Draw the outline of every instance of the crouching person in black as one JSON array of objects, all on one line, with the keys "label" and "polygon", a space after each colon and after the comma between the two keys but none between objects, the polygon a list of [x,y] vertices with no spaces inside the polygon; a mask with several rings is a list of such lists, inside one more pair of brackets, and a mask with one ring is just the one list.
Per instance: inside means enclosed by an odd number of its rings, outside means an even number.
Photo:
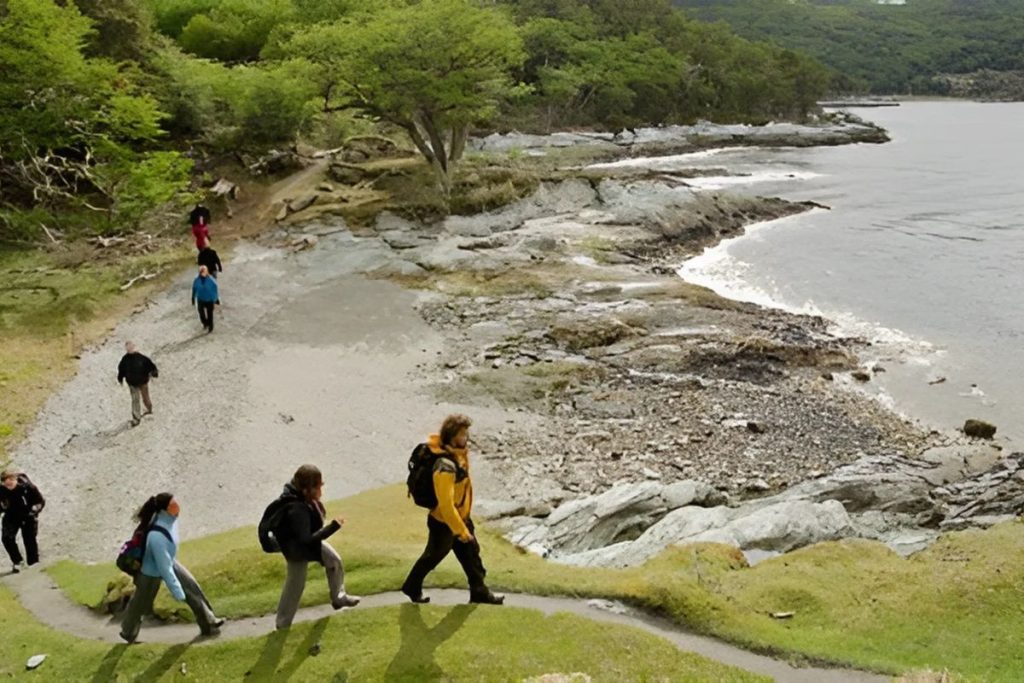
[{"label": "crouching person in black", "polygon": [[28,565],[33,565],[39,563],[39,554],[37,542],[38,516],[46,504],[39,490],[25,474],[12,471],[4,471],[0,476],[0,509],[3,513],[2,528],[2,543],[13,564],[12,573],[18,573],[24,565],[24,559],[17,544],[16,535],[21,532]]}]

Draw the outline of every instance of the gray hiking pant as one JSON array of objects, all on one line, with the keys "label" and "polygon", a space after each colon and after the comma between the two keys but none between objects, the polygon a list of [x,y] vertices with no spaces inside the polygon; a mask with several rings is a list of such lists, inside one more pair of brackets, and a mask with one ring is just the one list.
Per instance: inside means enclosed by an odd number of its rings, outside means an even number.
[{"label": "gray hiking pant", "polygon": [[[138,636],[143,618],[152,613],[154,603],[162,581],[159,577],[150,577],[140,573],[134,579],[136,590],[126,609],[121,626],[121,636],[127,640],[134,641]],[[216,617],[204,593],[196,580],[184,566],[175,561],[174,570],[186,596],[186,602],[194,614],[202,634],[207,635],[212,631]]]},{"label": "gray hiking pant", "polygon": [[141,405],[144,405],[147,411],[152,411],[152,405],[149,394],[148,383],[137,387],[129,385],[132,404],[132,412],[133,420],[138,422],[142,416]]},{"label": "gray hiking pant", "polygon": [[[297,612],[306,583],[308,562],[304,561],[287,561],[287,572],[277,610],[276,621],[276,629],[282,629],[290,626]],[[344,571],[340,555],[327,542],[321,542],[322,561],[327,579],[332,603],[345,593],[344,580]]]}]

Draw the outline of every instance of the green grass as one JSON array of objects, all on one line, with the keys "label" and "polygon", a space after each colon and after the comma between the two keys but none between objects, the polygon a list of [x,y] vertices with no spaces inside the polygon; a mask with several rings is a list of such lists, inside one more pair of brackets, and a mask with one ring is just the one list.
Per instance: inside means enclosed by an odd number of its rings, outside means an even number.
[{"label": "green grass", "polygon": [[[260,637],[226,641],[199,648],[182,645],[112,645],[79,639],[38,624],[17,602],[8,590],[0,588],[0,622],[19,626],[5,629],[0,642],[0,678],[29,678],[40,681],[181,681],[181,666],[185,665],[189,681],[306,681],[416,681],[441,680],[512,681],[552,672],[585,672],[596,681],[762,681],[766,679],[678,651],[672,644],[634,628],[600,624],[568,614],[545,616],[537,611],[508,608],[406,606],[351,611]],[[39,670],[27,675],[23,666],[30,656],[41,653],[49,655]],[[309,649],[319,642],[322,651],[314,657]]]},{"label": "green grass", "polygon": [[[1014,681],[1024,680],[1024,660],[1017,655],[1016,638],[1024,629],[1024,607],[1020,597],[1024,581],[1024,524],[1012,521],[987,530],[951,533],[930,549],[906,561],[876,542],[854,541],[822,544],[748,567],[735,549],[708,544],[669,549],[643,566],[626,570],[581,568],[559,565],[522,552],[485,527],[479,531],[490,584],[498,589],[549,595],[618,598],[666,615],[693,630],[715,635],[750,648],[799,659],[827,661],[895,674],[918,669],[950,670],[971,680]],[[347,515],[350,524],[332,541],[344,557],[349,590],[358,595],[397,590],[425,542],[424,515],[405,497],[401,486],[389,486],[329,505],[331,512]],[[183,544],[180,558],[200,579],[219,611],[231,616],[273,612],[285,574],[281,557],[260,552],[252,526]],[[94,606],[117,571],[110,565],[84,566],[65,561],[50,570],[55,580],[78,602]],[[454,558],[449,558],[429,577],[428,587],[463,587],[465,581]],[[305,605],[328,601],[323,577],[314,577],[303,599]],[[769,616],[772,611],[797,611],[793,620],[777,621]],[[168,611],[175,605],[162,593],[160,607]]]},{"label": "green grass", "polygon": [[[928,668],[953,671],[972,681],[1018,681],[1024,679],[1024,659],[1017,654],[1016,638],[1024,629],[1021,588],[1024,583],[1024,525],[1012,521],[985,531],[955,532],[921,554],[906,561],[876,542],[852,541],[820,544],[748,568],[736,550],[711,544],[671,548],[642,567],[623,570],[573,568],[551,563],[520,551],[487,528],[479,531],[490,582],[497,589],[543,594],[615,597],[660,613],[696,631],[713,634],[749,648],[798,659],[835,662],[892,673]],[[348,588],[357,595],[397,589],[425,540],[424,517],[396,485],[330,504],[330,512],[346,514],[350,525],[331,540],[345,558]],[[181,559],[200,579],[219,611],[232,617],[273,612],[285,571],[281,557],[260,552],[252,526],[183,544]],[[95,606],[116,571],[110,566],[81,566],[66,561],[50,572],[75,601]],[[455,561],[449,557],[429,579],[428,586],[463,587],[465,582]],[[323,577],[317,576],[305,593],[304,604],[324,603],[327,598]],[[768,616],[774,611],[796,611],[794,619],[779,621]],[[174,606],[162,592],[159,606],[165,610]]]},{"label": "green grass", "polygon": [[94,246],[80,242],[51,253],[35,250],[0,250],[0,464],[6,462],[6,450],[22,435],[39,408],[59,382],[72,371],[78,351],[85,345],[102,336],[118,317],[165,281],[162,277],[139,283],[124,293],[119,288],[126,280],[145,272],[173,272],[188,254],[185,247],[132,256],[118,255],[112,248],[109,255],[97,254]]}]

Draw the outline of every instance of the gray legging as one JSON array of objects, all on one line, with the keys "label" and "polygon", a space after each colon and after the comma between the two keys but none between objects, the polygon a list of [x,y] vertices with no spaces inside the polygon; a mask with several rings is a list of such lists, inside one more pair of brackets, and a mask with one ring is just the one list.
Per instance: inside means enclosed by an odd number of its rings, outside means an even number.
[{"label": "gray legging", "polygon": [[[277,610],[276,623],[276,629],[286,628],[291,625],[299,606],[306,582],[308,565],[307,561],[289,561],[287,563],[287,573]],[[332,603],[345,593],[344,580],[344,571],[340,555],[327,542],[321,542],[321,558],[327,578]]]},{"label": "gray legging", "polygon": [[[139,573],[135,578],[136,590],[125,612],[121,628],[121,634],[126,640],[134,641],[138,636],[143,618],[152,612],[154,602],[162,580]],[[192,611],[202,634],[209,635],[212,631],[217,618],[199,584],[187,569],[175,560],[174,570],[186,596],[186,602]]]}]

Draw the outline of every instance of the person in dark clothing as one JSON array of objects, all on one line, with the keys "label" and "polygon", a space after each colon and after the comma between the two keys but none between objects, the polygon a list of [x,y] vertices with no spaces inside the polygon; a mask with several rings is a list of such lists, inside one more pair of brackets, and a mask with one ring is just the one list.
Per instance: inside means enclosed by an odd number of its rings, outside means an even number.
[{"label": "person in dark clothing", "polygon": [[0,509],[3,513],[2,528],[2,543],[13,564],[13,573],[18,573],[25,564],[16,540],[17,534],[21,532],[28,565],[33,565],[39,563],[39,554],[37,542],[38,516],[45,506],[45,501],[39,490],[25,474],[8,470],[0,474]]},{"label": "person in dark clothing", "polygon": [[470,419],[463,415],[451,415],[445,419],[439,434],[431,435],[425,445],[435,458],[432,479],[438,504],[427,516],[428,538],[426,548],[411,570],[401,590],[413,603],[427,603],[430,598],[423,595],[423,583],[426,576],[453,550],[469,582],[470,603],[502,605],[505,596],[493,594],[485,583],[486,571],[480,556],[480,550],[471,516],[473,496],[472,483],[469,474],[468,447]]},{"label": "person in dark clothing", "polygon": [[211,218],[211,214],[209,209],[201,203],[196,203],[189,215],[189,219],[190,225],[195,225],[200,224],[209,225]]},{"label": "person in dark clothing", "polygon": [[218,272],[223,272],[222,264],[216,251],[210,245],[208,240],[204,243],[204,247],[200,251],[197,258],[197,265],[206,267],[212,277],[216,279]]},{"label": "person in dark clothing", "polygon": [[199,266],[199,274],[193,282],[192,291],[192,305],[197,306],[201,323],[208,333],[212,332],[214,327],[214,306],[220,304],[218,287],[215,279],[209,276],[209,269],[205,266]]},{"label": "person in dark clothing", "polygon": [[[122,384],[127,381],[131,396],[132,406],[132,426],[137,426],[140,422],[143,415],[152,414],[153,409],[149,393],[148,383],[150,379],[158,377],[158,369],[151,359],[137,351],[135,346],[131,341],[125,344],[126,352],[118,365],[118,383]],[[146,409],[145,413],[141,413],[140,398]]]},{"label": "person in dark clothing", "polygon": [[339,609],[358,605],[361,598],[347,594],[344,584],[344,572],[341,557],[325,540],[342,528],[345,519],[338,517],[324,525],[326,511],[322,503],[323,479],[320,470],[312,465],[304,465],[299,468],[278,499],[272,533],[287,563],[287,574],[277,610],[276,628],[282,629],[290,626],[298,609],[305,586],[309,562],[318,562],[324,566],[330,592],[332,608]]}]

